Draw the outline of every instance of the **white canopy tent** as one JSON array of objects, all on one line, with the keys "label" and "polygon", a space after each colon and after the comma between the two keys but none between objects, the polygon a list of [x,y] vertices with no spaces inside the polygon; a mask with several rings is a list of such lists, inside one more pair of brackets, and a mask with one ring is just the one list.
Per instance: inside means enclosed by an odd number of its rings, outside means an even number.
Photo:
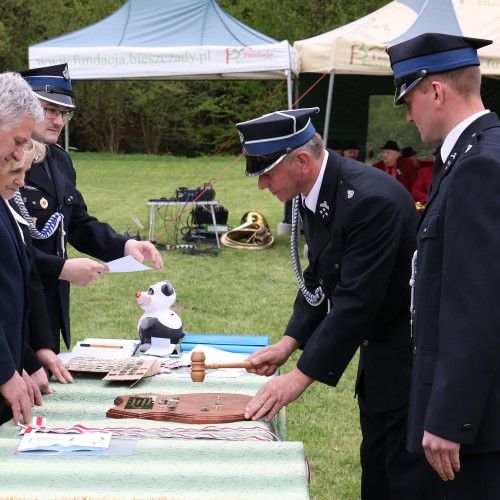
[{"label": "white canopy tent", "polygon": [[288,83],[288,106],[292,105],[292,77],[298,74],[298,60],[296,52],[287,41],[278,42],[246,26],[228,14],[213,0],[128,0],[123,6],[110,16],[90,26],[29,47],[29,67],[34,68],[67,62],[73,80],[130,79],[286,79]]},{"label": "white canopy tent", "polygon": [[368,15],[344,26],[317,36],[294,42],[294,48],[298,51],[301,73],[330,73],[330,77],[326,109],[324,138],[328,138],[328,127],[330,120],[335,74],[354,75],[373,75],[388,76],[392,75],[388,56],[385,51],[387,47],[426,32],[444,33],[490,39],[494,41],[492,45],[480,49],[479,53],[483,75],[495,77],[500,77],[500,1],[470,0],[394,0],[383,7]]}]

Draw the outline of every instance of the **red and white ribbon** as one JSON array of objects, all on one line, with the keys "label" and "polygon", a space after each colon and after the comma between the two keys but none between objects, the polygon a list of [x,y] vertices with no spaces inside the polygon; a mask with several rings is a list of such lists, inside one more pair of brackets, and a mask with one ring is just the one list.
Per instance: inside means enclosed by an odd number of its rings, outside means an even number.
[{"label": "red and white ribbon", "polygon": [[[205,426],[201,428],[186,428],[180,427],[176,428],[154,427],[156,428],[127,427],[88,427],[81,424],[76,424],[71,427],[50,427],[46,425],[46,418],[36,417],[31,425],[19,424],[20,430],[20,434],[35,432],[54,433],[81,433],[104,432],[110,433],[114,436],[131,437],[175,438],[192,439],[209,439],[235,441],[255,440],[258,441],[279,441],[279,438],[271,431],[265,427],[253,426],[255,427],[222,427],[211,425]],[[235,436],[218,434],[225,432],[235,432],[239,434]],[[248,433],[251,431],[257,431],[268,435],[264,436]]]}]

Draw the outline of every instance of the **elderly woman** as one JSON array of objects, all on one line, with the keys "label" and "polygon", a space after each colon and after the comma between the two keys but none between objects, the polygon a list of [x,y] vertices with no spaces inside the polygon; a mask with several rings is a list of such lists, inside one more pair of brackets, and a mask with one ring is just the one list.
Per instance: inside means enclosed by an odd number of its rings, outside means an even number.
[{"label": "elderly woman", "polygon": [[[13,202],[9,207],[19,227],[21,235],[25,243],[30,263],[30,279],[29,287],[30,311],[28,320],[29,330],[28,344],[25,348],[24,359],[24,367],[33,382],[43,394],[48,394],[52,392],[49,385],[48,374],[52,373],[61,383],[72,382],[72,377],[54,351],[53,341],[49,326],[49,320],[45,305],[42,288],[42,283],[33,261],[32,255],[34,251],[31,244],[31,238],[27,223],[18,211],[16,206]],[[12,200],[18,193],[18,189],[24,185],[25,172],[31,168],[32,162],[38,163],[42,161],[45,155],[45,146],[39,142],[32,140],[25,145],[23,158],[19,162],[11,161],[0,171],[0,195],[6,200]]]}]

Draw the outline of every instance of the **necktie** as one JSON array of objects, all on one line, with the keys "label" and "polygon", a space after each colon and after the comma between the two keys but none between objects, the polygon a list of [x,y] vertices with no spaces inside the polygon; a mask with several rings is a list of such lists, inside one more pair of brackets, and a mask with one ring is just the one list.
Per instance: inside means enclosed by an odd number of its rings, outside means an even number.
[{"label": "necktie", "polygon": [[432,182],[439,176],[442,170],[443,164],[440,153],[439,152],[435,158],[433,171]]},{"label": "necktie", "polygon": [[305,219],[305,234],[307,235],[307,239],[312,239],[313,234],[314,218],[315,214],[309,208],[305,207],[304,209]]}]

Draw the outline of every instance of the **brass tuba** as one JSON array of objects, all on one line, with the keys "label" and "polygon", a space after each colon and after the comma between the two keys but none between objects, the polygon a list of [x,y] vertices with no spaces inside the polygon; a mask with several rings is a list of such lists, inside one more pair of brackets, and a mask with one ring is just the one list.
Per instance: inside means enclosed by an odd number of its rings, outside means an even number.
[{"label": "brass tuba", "polygon": [[241,225],[223,234],[220,239],[221,243],[226,246],[233,248],[244,249],[264,249],[273,245],[275,241],[264,216],[258,212],[254,211],[249,211],[242,216]]}]

